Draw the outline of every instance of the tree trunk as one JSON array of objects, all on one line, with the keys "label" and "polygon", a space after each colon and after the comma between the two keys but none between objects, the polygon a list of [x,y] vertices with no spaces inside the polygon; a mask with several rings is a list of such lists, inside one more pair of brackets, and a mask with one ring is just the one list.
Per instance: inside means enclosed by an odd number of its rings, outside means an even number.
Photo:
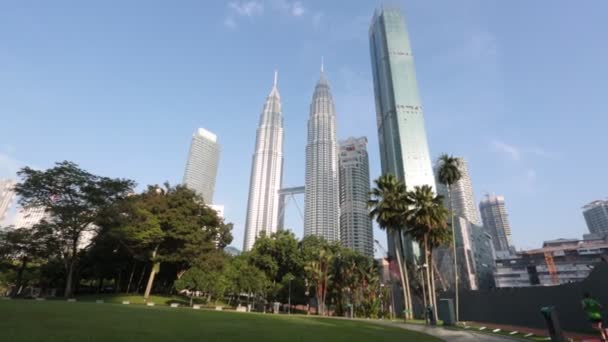
[{"label": "tree trunk", "polygon": [[152,257],[152,259],[153,265],[150,271],[150,273],[148,281],[144,295],[144,303],[147,303],[153,284],[156,272],[158,272],[158,271],[160,267],[160,263],[155,260],[157,252],[158,246],[153,250]]},{"label": "tree trunk", "polygon": [[455,302],[455,316],[456,322],[459,322],[459,281],[458,272],[459,274],[457,259],[456,239],[454,219],[453,208],[451,198],[451,184],[447,184],[448,202],[449,200],[451,222],[452,234],[452,241],[454,268],[454,280]]},{"label": "tree trunk", "polygon": [[434,311],[433,310],[435,321],[438,321],[437,303],[436,294],[434,270],[433,253],[432,248],[429,252],[430,260],[431,261],[430,265],[431,269],[430,268],[431,280],[431,284],[432,296]]},{"label": "tree trunk", "polygon": [[411,319],[412,310],[411,309],[411,298],[409,290],[409,279],[407,271],[404,267],[401,257],[402,241],[400,232],[396,230],[395,234],[397,237],[395,245],[395,252],[400,275],[402,288],[404,299],[404,308],[405,312],[404,319]]},{"label": "tree trunk", "polygon": [[140,288],[141,288],[141,284],[143,280],[145,274],[146,268],[145,262],[142,266],[141,274],[140,275],[137,286],[134,290],[135,293],[138,293]]},{"label": "tree trunk", "polygon": [[193,299],[194,293],[195,292],[191,291],[190,296],[190,307],[194,306],[193,305]]},{"label": "tree trunk", "polygon": [[17,273],[16,282],[16,283],[15,287],[12,292],[11,297],[16,297],[19,293],[22,286],[23,278],[23,274],[25,269],[27,265],[27,257],[23,257],[21,265]]},{"label": "tree trunk", "polygon": [[115,280],[115,287],[114,292],[118,294],[119,292],[120,294],[120,289],[122,281],[122,271],[119,270],[117,276],[117,277]]},{"label": "tree trunk", "polygon": [[130,274],[128,284],[125,293],[127,294],[129,293],[133,278],[135,271],[136,265],[136,261],[134,260],[132,269]]},{"label": "tree trunk", "polygon": [[64,297],[67,298],[71,297],[72,293],[72,281],[73,276],[74,262],[75,262],[74,257],[72,257],[69,263],[68,274],[67,273],[65,288],[64,293]]},{"label": "tree trunk", "polygon": [[[433,303],[432,296],[431,291],[432,291],[431,287],[430,272],[431,269],[429,261],[428,246],[428,236],[429,235],[425,234],[424,239],[424,250],[426,269],[426,278],[428,298],[428,302],[432,307]],[[433,311],[437,309],[433,307]]]}]

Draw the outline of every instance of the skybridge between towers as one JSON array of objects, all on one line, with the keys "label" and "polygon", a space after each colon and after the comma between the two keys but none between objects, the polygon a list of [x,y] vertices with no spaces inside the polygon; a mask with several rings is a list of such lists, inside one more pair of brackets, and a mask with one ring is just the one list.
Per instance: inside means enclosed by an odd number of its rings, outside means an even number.
[{"label": "skybridge between towers", "polygon": [[280,189],[278,192],[279,196],[279,203],[278,226],[278,230],[284,230],[285,209],[290,200],[294,200],[293,201],[303,222],[304,216],[302,211],[296,200],[295,195],[303,195],[305,192],[305,186],[298,186],[296,187],[292,187]]}]

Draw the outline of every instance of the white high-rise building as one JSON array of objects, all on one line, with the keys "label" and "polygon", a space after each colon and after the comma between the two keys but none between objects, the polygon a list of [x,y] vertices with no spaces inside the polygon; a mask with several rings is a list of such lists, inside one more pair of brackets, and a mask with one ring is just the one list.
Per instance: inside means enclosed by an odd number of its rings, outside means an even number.
[{"label": "white high-rise building", "polygon": [[507,213],[505,206],[505,198],[502,196],[494,196],[486,195],[485,199],[481,201],[479,205],[483,222],[483,226],[492,237],[494,248],[497,253],[504,252],[509,253],[513,250],[512,235]]},{"label": "white high-rise building", "polygon": [[599,236],[608,235],[608,200],[597,200],[588,204],[583,207],[583,215],[590,233]]},{"label": "white high-rise building", "polygon": [[283,153],[283,121],[279,91],[277,85],[277,75],[275,71],[274,83],[261,114],[256,136],[256,143],[252,162],[248,203],[243,250],[247,251],[251,249],[260,233],[264,232],[269,235],[277,231],[279,215],[279,191],[282,185]]},{"label": "white high-rise building", "polygon": [[31,228],[38,223],[44,219],[48,219],[49,215],[45,212],[45,207],[39,206],[32,206],[28,207],[20,207],[16,214],[15,219],[13,223],[14,228]]},{"label": "white high-rise building", "polygon": [[14,198],[15,194],[14,190],[15,182],[11,180],[0,180],[0,226],[3,222]]},{"label": "white high-rise building", "polygon": [[220,148],[217,139],[216,135],[200,127],[193,135],[191,143],[186,167],[183,180],[183,184],[195,191],[203,198],[205,204],[209,204],[213,203],[213,198],[219,161]]},{"label": "white high-rise building", "polygon": [[[481,226],[482,224],[479,212],[474,195],[473,188],[466,161],[462,158],[456,158],[458,162],[458,168],[461,173],[461,178],[451,186],[451,204],[454,215],[461,217],[476,225]],[[442,184],[437,180],[438,193],[445,196],[446,205],[448,205],[447,190],[446,186]],[[436,168],[440,166],[437,164]]]},{"label": "white high-rise building", "polygon": [[373,229],[371,219],[369,215],[368,204],[370,188],[369,161],[367,150],[367,140],[364,136],[360,138],[350,138],[339,142],[340,151],[339,162],[340,204],[340,236],[342,245],[357,251],[366,256],[373,257]]},{"label": "white high-rise building", "polygon": [[329,86],[324,74],[322,65],[320,78],[316,85],[310,107],[310,115],[308,121],[308,133],[306,151],[304,235],[314,235],[322,237],[331,242],[340,240],[339,217],[339,199],[338,146],[336,136],[336,119],[334,105]]}]

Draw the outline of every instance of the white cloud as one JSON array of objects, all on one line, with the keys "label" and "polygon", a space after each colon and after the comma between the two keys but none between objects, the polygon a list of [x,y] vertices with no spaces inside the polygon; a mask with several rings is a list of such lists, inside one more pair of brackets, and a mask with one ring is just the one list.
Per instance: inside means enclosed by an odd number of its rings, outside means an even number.
[{"label": "white cloud", "polygon": [[527,153],[528,152],[536,156],[548,159],[558,159],[558,155],[556,153],[552,152],[540,147],[535,147],[527,149]]},{"label": "white cloud", "polygon": [[[227,8],[228,12],[224,19],[223,23],[227,28],[234,29],[238,27],[238,22],[239,18],[252,18],[264,15],[267,9],[280,15],[290,17],[303,17],[307,15],[309,11],[304,6],[301,1],[279,0],[269,0],[265,1],[257,0],[250,0],[246,1],[233,1],[228,3]],[[320,18],[320,15],[313,17],[313,25],[317,25]]]},{"label": "white cloud", "polygon": [[223,23],[227,28],[234,29],[237,27],[237,24],[233,17],[229,16],[225,18]]},{"label": "white cloud", "polygon": [[298,17],[302,16],[305,12],[305,10],[301,3],[302,2],[297,1],[292,4],[291,13],[294,16]]},{"label": "white cloud", "polygon": [[521,158],[521,150],[514,146],[500,141],[495,140],[491,142],[495,150],[506,155],[510,158],[515,161],[519,161]]},{"label": "white cloud", "polygon": [[252,17],[263,14],[264,10],[264,7],[262,3],[254,0],[249,1],[241,2],[229,2],[228,6],[234,13],[240,16]]}]

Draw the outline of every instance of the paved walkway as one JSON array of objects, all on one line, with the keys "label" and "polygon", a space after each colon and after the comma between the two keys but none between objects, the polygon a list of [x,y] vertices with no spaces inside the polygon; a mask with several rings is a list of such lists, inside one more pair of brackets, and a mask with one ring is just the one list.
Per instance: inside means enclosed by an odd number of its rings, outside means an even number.
[{"label": "paved walkway", "polygon": [[521,341],[518,339],[491,335],[462,330],[453,330],[440,327],[432,327],[424,325],[400,323],[376,320],[366,320],[366,322],[371,322],[382,325],[401,328],[407,330],[421,332],[441,339],[447,342],[483,341],[492,342],[506,342]]}]

